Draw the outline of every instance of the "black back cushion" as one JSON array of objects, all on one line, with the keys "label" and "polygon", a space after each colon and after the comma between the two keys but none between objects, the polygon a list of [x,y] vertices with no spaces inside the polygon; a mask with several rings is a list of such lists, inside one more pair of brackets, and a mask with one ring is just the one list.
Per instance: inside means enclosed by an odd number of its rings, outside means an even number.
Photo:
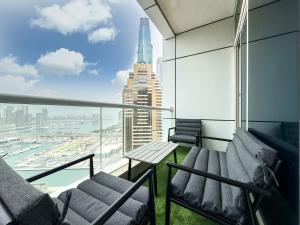
[{"label": "black back cushion", "polygon": [[176,119],[175,123],[176,129],[175,135],[186,135],[195,136],[196,133],[201,131],[201,120],[199,119]]}]

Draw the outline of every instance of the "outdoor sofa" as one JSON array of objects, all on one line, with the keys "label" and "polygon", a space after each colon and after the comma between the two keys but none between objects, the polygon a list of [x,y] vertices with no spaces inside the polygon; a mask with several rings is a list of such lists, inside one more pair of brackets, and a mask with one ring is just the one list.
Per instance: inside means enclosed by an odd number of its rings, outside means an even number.
[{"label": "outdoor sofa", "polygon": [[[256,138],[250,133],[238,128],[232,142],[228,139],[208,137],[201,137],[215,140],[228,142],[226,152],[222,152],[210,150],[193,146],[181,165],[168,162],[168,176],[166,202],[166,225],[170,225],[170,216],[171,202],[177,204],[195,212],[219,224],[258,224],[256,218],[255,214],[264,198],[271,195],[270,188],[276,180],[275,176],[280,166],[281,162],[277,157],[277,152]],[[172,180],[172,169],[178,169]],[[253,201],[250,200],[253,196]]]},{"label": "outdoor sofa", "polygon": [[[101,172],[94,175],[93,164],[93,154],[92,154],[64,165],[25,180],[20,176],[0,157],[0,225],[104,225],[127,225],[148,224],[155,225],[155,215],[152,170],[149,170],[135,183]],[[83,161],[90,159],[90,178],[79,184],[76,188],[63,192],[56,198],[51,199],[49,195],[40,191],[29,183]],[[149,188],[141,186],[147,179],[149,182]]]}]

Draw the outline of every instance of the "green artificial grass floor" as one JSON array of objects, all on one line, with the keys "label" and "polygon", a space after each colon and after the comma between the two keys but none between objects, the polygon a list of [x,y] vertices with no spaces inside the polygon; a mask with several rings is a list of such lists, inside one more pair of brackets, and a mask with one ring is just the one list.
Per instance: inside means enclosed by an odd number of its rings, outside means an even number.
[{"label": "green artificial grass floor", "polygon": [[[168,155],[157,167],[158,196],[155,198],[156,220],[156,225],[165,225],[165,201],[167,181],[167,169],[166,162],[169,161],[174,162],[174,158],[173,154]],[[171,225],[215,225],[215,223],[203,217],[176,204],[171,203]],[[178,163],[181,163],[183,161],[189,150],[189,148],[183,147],[178,147],[176,150]]]}]

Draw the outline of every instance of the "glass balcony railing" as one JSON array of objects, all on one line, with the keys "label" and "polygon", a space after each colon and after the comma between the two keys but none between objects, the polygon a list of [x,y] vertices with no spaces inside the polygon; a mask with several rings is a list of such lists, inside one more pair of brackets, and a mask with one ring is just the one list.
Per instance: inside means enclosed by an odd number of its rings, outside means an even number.
[{"label": "glass balcony railing", "polygon": [[[122,155],[146,143],[157,140],[167,140],[167,131],[173,122],[171,109],[146,106],[115,104],[95,102],[66,100],[23,96],[0,95],[0,154],[22,177],[27,178],[47,170],[51,169],[88,154],[95,153],[94,163],[95,171],[110,168],[116,168],[122,164]],[[86,161],[38,181],[34,184],[44,191],[51,193],[56,191],[86,177],[88,173],[88,162]]]}]

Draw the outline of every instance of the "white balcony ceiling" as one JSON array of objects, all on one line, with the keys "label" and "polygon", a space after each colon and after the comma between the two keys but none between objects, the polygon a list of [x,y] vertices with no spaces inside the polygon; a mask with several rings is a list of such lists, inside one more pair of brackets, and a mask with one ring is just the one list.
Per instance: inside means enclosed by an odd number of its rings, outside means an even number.
[{"label": "white balcony ceiling", "polygon": [[[155,0],[137,0],[148,15],[166,39],[167,38],[171,38],[170,31],[171,29],[177,34],[200,26],[228,17],[233,16],[235,7],[236,0]],[[163,15],[158,18],[158,13],[161,14],[160,9],[161,9]],[[166,27],[167,23],[170,26],[169,31]],[[167,21],[160,21],[165,20]]]}]

